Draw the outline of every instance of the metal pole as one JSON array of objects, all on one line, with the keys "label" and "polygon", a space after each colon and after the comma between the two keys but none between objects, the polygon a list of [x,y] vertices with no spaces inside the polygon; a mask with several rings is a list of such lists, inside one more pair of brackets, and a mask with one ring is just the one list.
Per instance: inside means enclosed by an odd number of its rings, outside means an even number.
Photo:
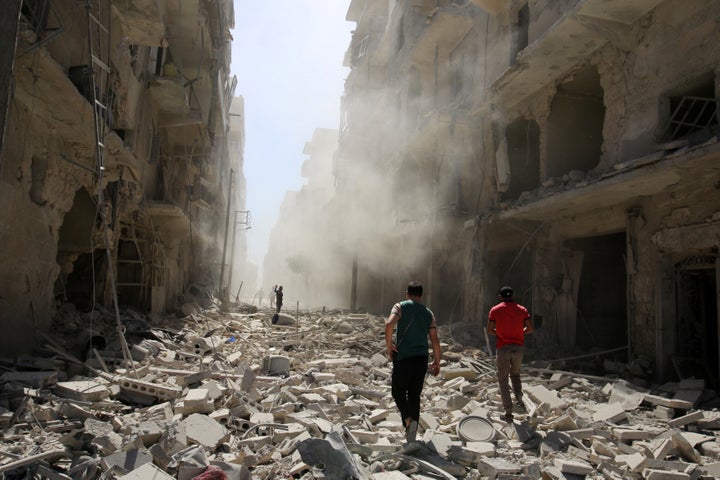
[{"label": "metal pole", "polygon": [[354,313],[356,309],[357,297],[357,276],[358,262],[357,253],[353,257],[352,269],[351,290],[351,300],[350,311]]},{"label": "metal pole", "polygon": [[238,212],[236,209],[234,212],[233,233],[231,249],[231,253],[229,265],[228,284],[228,290],[230,291],[232,288],[232,280],[234,265],[234,257],[236,241],[237,223],[237,216]]},{"label": "metal pole", "polygon": [[221,295],[221,299],[223,302],[227,301],[227,297],[226,292],[223,292],[223,284],[225,265],[227,245],[229,224],[229,220],[231,205],[231,200],[234,170],[230,168],[230,176],[228,190],[227,206],[226,210],[225,229],[224,242],[220,274],[219,283],[218,287]]}]

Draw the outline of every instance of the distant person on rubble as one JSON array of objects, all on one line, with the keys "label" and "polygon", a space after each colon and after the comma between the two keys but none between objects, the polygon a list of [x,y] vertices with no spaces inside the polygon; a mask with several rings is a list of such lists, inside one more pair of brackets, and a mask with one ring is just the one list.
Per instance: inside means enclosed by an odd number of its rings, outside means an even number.
[{"label": "distant person on rubble", "polygon": [[279,313],[283,304],[283,286],[278,286],[280,287],[274,287],[276,312]]},{"label": "distant person on rubble", "polygon": [[[426,374],[429,370],[436,377],[440,372],[441,350],[437,330],[436,320],[432,311],[422,303],[423,286],[420,282],[411,281],[406,289],[406,300],[397,303],[392,307],[391,312],[385,322],[385,335],[388,359],[393,363],[391,386],[392,395],[399,410],[405,430],[407,443],[415,442],[420,414],[420,400]],[[428,366],[428,336],[432,347],[433,361]],[[392,333],[397,329],[394,340]]]},{"label": "distant person on rubble", "polygon": [[524,336],[533,332],[534,328],[528,310],[523,306],[515,302],[513,288],[504,285],[499,291],[498,295],[499,303],[490,309],[487,328],[488,334],[496,336],[496,354],[497,374],[500,394],[504,411],[503,419],[509,422],[513,421],[513,404],[511,398],[510,383],[516,400],[515,407],[520,411],[525,411],[525,407],[522,401],[523,392],[520,374],[524,351]]},{"label": "distant person on rubble", "polygon": [[264,296],[264,293],[262,288],[261,286],[257,293],[258,301],[258,306],[260,307],[262,304]]}]

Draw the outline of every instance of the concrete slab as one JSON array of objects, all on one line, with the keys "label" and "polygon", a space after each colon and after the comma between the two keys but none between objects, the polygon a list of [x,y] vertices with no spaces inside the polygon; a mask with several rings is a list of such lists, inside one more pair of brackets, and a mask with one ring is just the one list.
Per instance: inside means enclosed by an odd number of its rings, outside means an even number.
[{"label": "concrete slab", "polygon": [[616,423],[627,418],[624,407],[621,403],[613,403],[611,404],[602,404],[598,405],[597,409],[592,418],[596,422],[602,422],[607,421],[612,423]]},{"label": "concrete slab", "polygon": [[190,414],[182,423],[187,435],[188,443],[201,445],[211,452],[222,442],[228,438],[228,430],[218,422],[208,416],[200,414]]},{"label": "concrete slab", "polygon": [[119,480],[174,480],[174,477],[169,475],[151,463],[148,463],[119,478]]},{"label": "concrete slab", "polygon": [[80,380],[78,381],[58,382],[55,386],[55,393],[61,397],[76,400],[92,402],[97,402],[105,399],[109,397],[110,391],[107,385],[91,380]]}]

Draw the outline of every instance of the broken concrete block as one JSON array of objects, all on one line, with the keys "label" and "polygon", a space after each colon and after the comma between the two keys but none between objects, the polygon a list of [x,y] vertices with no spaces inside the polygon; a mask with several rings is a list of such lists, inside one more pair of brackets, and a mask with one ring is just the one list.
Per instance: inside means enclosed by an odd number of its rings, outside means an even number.
[{"label": "broken concrete block", "polygon": [[58,382],[55,386],[55,393],[60,397],[83,401],[96,402],[103,400],[109,397],[110,391],[106,385],[92,380],[77,380],[79,381]]},{"label": "broken concrete block", "polygon": [[629,454],[618,455],[615,457],[615,461],[621,464],[625,464],[631,471],[636,472],[640,472],[644,467],[647,458],[643,454],[639,453]]},{"label": "broken concrete block", "polygon": [[636,429],[624,428],[612,428],[612,432],[614,437],[619,440],[624,441],[644,440],[649,439],[654,437],[656,435],[654,433]]},{"label": "broken concrete block", "polygon": [[690,480],[691,476],[687,473],[675,471],[668,471],[649,469],[645,469],[642,473],[644,480]]},{"label": "broken concrete block", "polygon": [[655,395],[646,394],[644,397],[644,401],[653,404],[676,409],[689,410],[693,408],[693,403],[688,401],[677,399],[671,399]]},{"label": "broken concrete block", "polygon": [[673,434],[671,438],[672,440],[674,449],[678,452],[679,456],[690,462],[701,464],[702,460],[700,454],[694,449],[692,445],[681,433],[678,432]]},{"label": "broken concrete block", "polygon": [[125,393],[134,394],[151,398],[156,398],[162,400],[170,400],[179,398],[182,393],[182,389],[147,381],[134,379],[126,377],[113,377],[113,381],[115,381]]},{"label": "broken concrete block", "polygon": [[187,437],[189,443],[199,445],[210,451],[212,451],[222,442],[228,438],[228,430],[219,423],[208,416],[196,413],[189,416],[181,423],[185,429]]},{"label": "broken concrete block", "polygon": [[665,459],[670,453],[673,447],[672,439],[667,438],[659,441],[653,444],[652,451],[652,457],[655,459]]},{"label": "broken concrete block", "polygon": [[139,437],[145,447],[148,447],[159,441],[166,429],[167,428],[165,422],[161,422],[150,420],[134,424],[129,427],[129,431],[130,435],[135,435]]},{"label": "broken concrete block", "polygon": [[598,407],[592,418],[596,422],[602,422],[607,421],[612,423],[616,423],[626,418],[625,408],[619,403],[614,403],[612,404],[598,405]]},{"label": "broken concrete block", "polygon": [[522,472],[522,466],[518,465],[518,464],[502,458],[483,458],[478,462],[477,467],[478,471],[484,476],[487,476],[491,478],[496,478],[502,474],[518,474]]},{"label": "broken concrete block", "polygon": [[151,463],[153,458],[149,451],[145,449],[134,449],[127,451],[121,451],[111,455],[104,457],[100,461],[103,468],[106,471],[113,467],[117,468],[121,473],[129,473],[146,464]]},{"label": "broken concrete block", "polygon": [[353,436],[358,441],[363,444],[373,444],[378,442],[379,436],[378,432],[369,431],[367,430],[350,430],[350,432]]},{"label": "broken concrete block", "polygon": [[209,413],[213,411],[214,407],[214,402],[210,399],[208,390],[204,388],[190,389],[187,394],[183,399],[182,414],[187,415],[194,413]]},{"label": "broken concrete block", "polygon": [[189,386],[202,381],[211,377],[213,373],[209,370],[205,370],[186,375],[178,376],[176,380],[177,384],[181,386]]},{"label": "broken concrete block", "polygon": [[538,403],[546,403],[550,409],[560,411],[568,406],[555,392],[554,392],[541,385],[530,385],[524,388],[526,394],[530,396]]},{"label": "broken concrete block", "polygon": [[564,432],[574,438],[580,440],[584,439],[588,439],[592,437],[595,431],[591,428],[584,428],[586,429],[568,430]]},{"label": "broken concrete block", "polygon": [[433,415],[427,412],[421,412],[420,416],[419,423],[425,430],[436,430],[439,428],[439,424]]},{"label": "broken concrete block", "polygon": [[595,470],[591,465],[581,461],[561,458],[556,458],[554,461],[555,466],[563,473],[568,474],[580,475],[585,476],[593,472]]},{"label": "broken concrete block", "polygon": [[562,431],[568,431],[577,430],[578,426],[574,420],[568,415],[562,415],[555,419],[548,424],[551,429]]},{"label": "broken concrete block", "polygon": [[[572,383],[572,378],[559,374],[555,379],[551,377],[551,384],[547,387],[554,390],[559,390],[568,385]],[[555,375],[552,376],[555,377]]]},{"label": "broken concrete block", "polygon": [[647,392],[642,392],[623,382],[617,382],[613,385],[608,403],[620,403],[626,411],[630,411],[634,410],[640,406]]},{"label": "broken concrete block", "polygon": [[193,347],[195,355],[204,355],[210,352],[215,351],[222,349],[224,342],[223,337],[217,336],[206,337],[198,337],[193,340]]},{"label": "broken concrete block", "polygon": [[175,479],[151,463],[146,463],[140,467],[120,477],[119,480],[173,480]]},{"label": "broken concrete block", "polygon": [[97,420],[93,418],[87,418],[84,422],[84,432],[92,438],[92,442],[104,456],[117,452],[122,446],[122,437],[116,433],[110,423]]},{"label": "broken concrete block", "polygon": [[703,419],[704,417],[703,411],[699,410],[677,418],[672,420],[668,422],[668,426],[672,428],[678,428],[698,421]]}]

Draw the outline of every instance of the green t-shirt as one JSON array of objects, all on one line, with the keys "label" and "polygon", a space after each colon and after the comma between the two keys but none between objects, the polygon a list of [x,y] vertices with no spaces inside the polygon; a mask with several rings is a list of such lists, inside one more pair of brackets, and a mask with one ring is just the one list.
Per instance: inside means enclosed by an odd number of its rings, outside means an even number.
[{"label": "green t-shirt", "polygon": [[434,316],[431,310],[422,304],[414,302],[411,300],[406,300],[396,304],[393,308],[393,312],[401,316],[396,326],[396,344],[398,347],[398,353],[395,360],[419,356],[427,356],[429,347],[428,342],[428,335],[429,329],[434,321]]}]

